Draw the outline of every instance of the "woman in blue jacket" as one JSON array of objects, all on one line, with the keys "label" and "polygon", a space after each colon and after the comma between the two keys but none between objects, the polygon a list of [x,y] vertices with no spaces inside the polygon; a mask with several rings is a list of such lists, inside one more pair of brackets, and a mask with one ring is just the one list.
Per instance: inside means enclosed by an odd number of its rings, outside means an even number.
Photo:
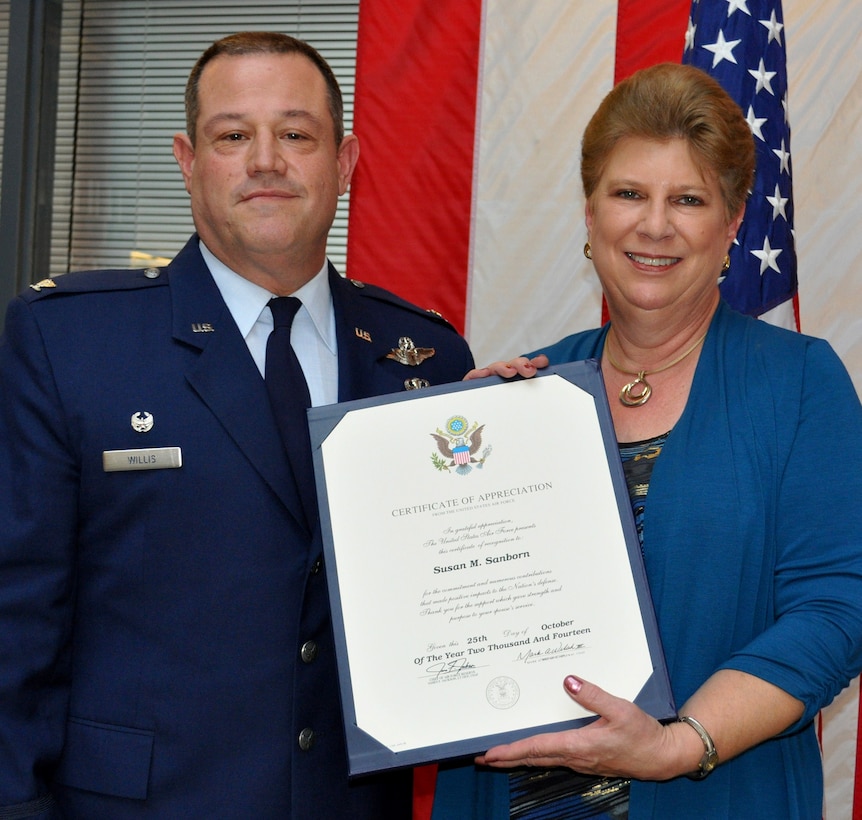
[{"label": "woman in blue jacket", "polygon": [[600,329],[578,333],[527,357],[470,373],[532,376],[544,364],[599,358],[632,500],[680,721],[661,724],[632,704],[579,677],[575,668],[560,689],[599,718],[582,729],[543,735],[491,749],[472,766],[440,770],[433,818],[558,818],[820,818],[823,797],[821,763],[812,719],[862,667],[862,411],[851,380],[827,342],[783,330],[735,313],[722,302],[717,285],[741,221],[754,173],[754,139],[741,111],[715,81],[693,67],[667,64],[643,70],[617,86],[604,100],[585,131],[581,155],[589,240],[583,252],[592,259],[606,299],[611,322]]}]

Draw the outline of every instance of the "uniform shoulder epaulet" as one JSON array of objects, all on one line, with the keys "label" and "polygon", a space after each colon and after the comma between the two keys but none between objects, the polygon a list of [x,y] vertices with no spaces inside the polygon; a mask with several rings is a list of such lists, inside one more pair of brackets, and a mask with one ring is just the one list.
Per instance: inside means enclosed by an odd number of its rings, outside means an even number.
[{"label": "uniform shoulder epaulet", "polygon": [[152,267],[136,269],[108,269],[84,271],[75,271],[44,279],[30,285],[22,295],[30,301],[56,294],[66,294],[99,292],[137,289],[166,283],[166,277],[162,276],[165,268]]},{"label": "uniform shoulder epaulet", "polygon": [[437,323],[445,325],[455,330],[454,326],[437,310],[429,308],[423,308],[411,302],[384,288],[355,279],[345,277],[346,281],[361,291],[366,296],[409,311],[427,318]]}]

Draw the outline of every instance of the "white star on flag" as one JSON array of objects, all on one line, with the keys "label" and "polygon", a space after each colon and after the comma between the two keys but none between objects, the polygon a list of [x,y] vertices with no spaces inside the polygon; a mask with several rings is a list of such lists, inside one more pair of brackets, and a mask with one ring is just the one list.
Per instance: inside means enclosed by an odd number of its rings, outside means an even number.
[{"label": "white star on flag", "polygon": [[765,141],[762,131],[762,127],[768,120],[768,118],[757,118],[754,113],[753,106],[750,105],[746,117],[749,126],[753,134],[762,141]]},{"label": "white star on flag", "polygon": [[766,71],[763,59],[761,59],[757,70],[749,70],[749,74],[754,77],[757,82],[755,95],[765,88],[771,95],[775,95],[771,86],[771,79],[776,76],[777,72],[771,71]]},{"label": "white star on flag", "polygon": [[747,6],[747,0],[726,0],[728,7],[727,17],[729,18],[735,11],[739,10],[750,16],[750,12]]},{"label": "white star on flag", "polygon": [[691,20],[689,20],[685,36],[685,41],[684,50],[687,50],[693,47],[695,39],[696,33],[696,27]]},{"label": "white star on flag", "polygon": [[773,220],[777,219],[780,214],[787,221],[787,216],[785,206],[789,199],[781,196],[779,185],[776,182],[774,196],[767,196],[766,199],[773,207],[773,212],[772,216]]},{"label": "white star on flag", "polygon": [[759,20],[758,22],[767,28],[768,32],[768,37],[767,46],[775,39],[778,43],[780,47],[781,43],[781,32],[783,28],[783,23],[777,23],[775,11],[773,8],[769,20]]},{"label": "white star on flag", "polygon": [[780,269],[777,264],[776,259],[782,253],[782,249],[773,249],[771,248],[768,236],[764,238],[763,248],[760,250],[752,250],[750,253],[761,260],[760,271],[761,276],[768,269],[772,269],[780,273]]},{"label": "white star on flag", "polygon": [[713,53],[712,69],[720,64],[724,60],[728,60],[736,65],[737,61],[733,54],[733,50],[742,40],[726,41],[723,32],[719,31],[717,41],[711,44],[702,47]]},{"label": "white star on flag", "polygon": [[773,149],[773,153],[779,158],[780,164],[780,173],[790,173],[790,153],[785,150],[785,144],[783,138],[779,149]]}]

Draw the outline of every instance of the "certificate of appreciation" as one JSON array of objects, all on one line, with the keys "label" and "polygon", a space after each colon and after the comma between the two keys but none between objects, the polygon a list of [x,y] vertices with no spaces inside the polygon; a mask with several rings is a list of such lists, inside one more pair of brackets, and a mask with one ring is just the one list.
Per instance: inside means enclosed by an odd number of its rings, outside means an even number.
[{"label": "certificate of appreciation", "polygon": [[494,378],[312,409],[309,416],[351,775],[479,753],[496,744],[542,732],[578,727],[595,718],[566,696],[561,682],[573,673],[638,704],[660,721],[676,716],[627,491],[598,364],[590,360],[549,368],[535,379],[507,382]]}]

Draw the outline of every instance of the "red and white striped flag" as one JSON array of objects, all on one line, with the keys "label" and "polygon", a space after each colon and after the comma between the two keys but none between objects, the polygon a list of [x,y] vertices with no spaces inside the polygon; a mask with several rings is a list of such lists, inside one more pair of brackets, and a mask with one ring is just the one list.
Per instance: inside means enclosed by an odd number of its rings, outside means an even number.
[{"label": "red and white striped flag", "polygon": [[[741,77],[756,89],[753,101],[739,100],[754,130],[762,127],[761,106],[779,86],[773,63],[752,62],[748,50],[728,44],[739,37],[729,26],[746,23],[761,27],[769,48],[787,41],[779,0],[771,0],[777,16],[762,12],[762,0],[601,0],[578,4],[567,0],[363,0],[360,6],[354,127],[361,140],[361,158],[352,184],[348,238],[349,275],[383,285],[419,304],[437,309],[467,334],[478,363],[511,357],[600,322],[601,288],[581,251],[586,238],[579,172],[580,139],[589,118],[612,85],[641,67],[664,61],[695,61],[697,50],[720,42],[708,25],[722,31],[723,52],[736,58]],[[830,820],[862,820],[862,780],[856,773],[860,689],[857,681],[826,711],[821,730],[827,793],[825,815]],[[781,286],[788,299],[778,313],[794,305],[796,284],[791,241],[781,246],[763,233],[757,247],[741,253],[758,275],[748,279],[765,309],[782,302]],[[761,198],[770,203],[769,219],[789,233],[793,213],[790,195],[789,131],[784,146],[764,146],[776,162],[777,174]],[[434,769],[424,768],[417,779],[416,818],[428,818]],[[762,310],[741,302],[725,286],[724,295],[738,308],[758,315]],[[697,63],[710,71],[716,51],[704,50],[710,64]],[[777,322],[794,326],[793,311]],[[784,0],[804,4],[814,0]]]}]

